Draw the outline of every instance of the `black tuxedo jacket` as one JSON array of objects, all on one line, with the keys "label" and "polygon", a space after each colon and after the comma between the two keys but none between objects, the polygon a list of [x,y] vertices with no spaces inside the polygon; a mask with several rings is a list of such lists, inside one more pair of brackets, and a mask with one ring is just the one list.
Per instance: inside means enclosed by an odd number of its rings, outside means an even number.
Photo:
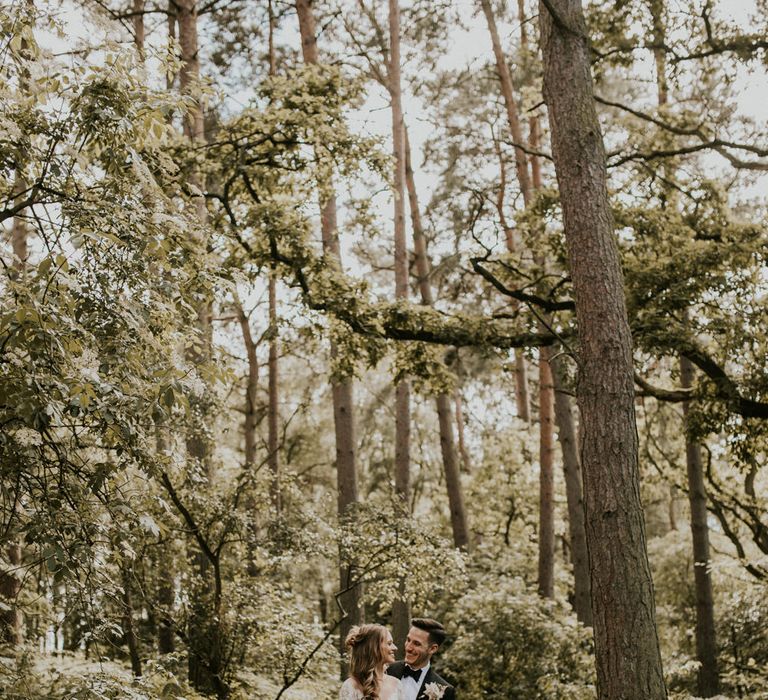
[{"label": "black tuxedo jacket", "polygon": [[[424,688],[427,683],[436,683],[443,686],[447,686],[443,696],[441,700],[455,700],[456,696],[454,688],[434,671],[431,664],[420,686],[416,700],[429,700],[424,693]],[[402,678],[405,665],[405,661],[400,661],[392,664],[387,668],[387,674],[400,679]]]}]

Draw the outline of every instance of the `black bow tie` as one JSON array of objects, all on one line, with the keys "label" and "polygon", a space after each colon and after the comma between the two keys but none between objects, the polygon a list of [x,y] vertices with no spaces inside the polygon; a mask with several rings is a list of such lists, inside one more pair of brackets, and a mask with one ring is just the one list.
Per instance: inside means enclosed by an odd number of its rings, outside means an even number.
[{"label": "black bow tie", "polygon": [[409,677],[413,678],[418,684],[421,676],[421,670],[417,670],[413,669],[406,665],[404,668],[402,677],[403,679]]}]

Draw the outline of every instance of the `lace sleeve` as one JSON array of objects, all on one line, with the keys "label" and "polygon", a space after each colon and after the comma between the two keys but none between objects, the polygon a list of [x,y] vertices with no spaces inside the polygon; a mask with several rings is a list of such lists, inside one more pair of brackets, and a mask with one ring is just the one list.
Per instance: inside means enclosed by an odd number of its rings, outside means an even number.
[{"label": "lace sleeve", "polygon": [[342,686],[339,693],[339,700],[360,700],[362,697],[361,693],[354,687],[352,679],[347,679]]},{"label": "lace sleeve", "polygon": [[402,683],[399,679],[398,681],[397,690],[397,700],[406,700],[406,697],[404,688]]}]

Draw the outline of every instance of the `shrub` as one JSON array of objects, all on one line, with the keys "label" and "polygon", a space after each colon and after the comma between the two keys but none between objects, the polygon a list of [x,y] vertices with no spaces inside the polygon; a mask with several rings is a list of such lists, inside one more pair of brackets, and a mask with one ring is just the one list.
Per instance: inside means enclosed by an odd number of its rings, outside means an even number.
[{"label": "shrub", "polygon": [[459,600],[454,613],[449,621],[455,640],[445,653],[445,674],[454,679],[464,700],[495,697],[511,700],[589,700],[595,698],[592,644],[591,632],[579,623],[564,604],[542,598],[526,589],[524,582],[518,578],[501,578],[470,590]]}]

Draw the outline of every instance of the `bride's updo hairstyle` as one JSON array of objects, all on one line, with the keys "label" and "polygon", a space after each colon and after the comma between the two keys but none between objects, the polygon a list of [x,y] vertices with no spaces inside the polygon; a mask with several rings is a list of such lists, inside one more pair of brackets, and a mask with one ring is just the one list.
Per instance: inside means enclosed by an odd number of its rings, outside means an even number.
[{"label": "bride's updo hairstyle", "polygon": [[358,626],[352,626],[345,640],[345,647],[349,653],[349,660],[350,674],[358,683],[362,689],[364,700],[379,700],[379,679],[376,670],[383,670],[385,659],[382,653],[382,648],[385,641],[387,631],[385,627],[377,624],[366,624]]}]

